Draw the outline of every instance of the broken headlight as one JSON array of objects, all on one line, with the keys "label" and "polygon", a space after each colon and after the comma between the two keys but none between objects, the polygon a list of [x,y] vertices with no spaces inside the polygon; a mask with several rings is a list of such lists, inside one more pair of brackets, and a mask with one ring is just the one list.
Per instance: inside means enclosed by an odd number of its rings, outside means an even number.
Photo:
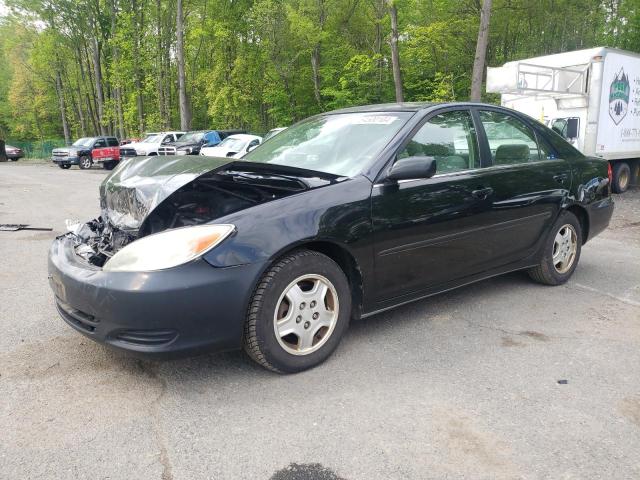
[{"label": "broken headlight", "polygon": [[171,268],[188,262],[202,255],[220,243],[236,229],[233,225],[221,224],[219,225],[205,225],[185,227],[166,231],[141,238],[131,243],[117,252],[103,267],[103,271],[120,272],[140,272],[153,271]]}]

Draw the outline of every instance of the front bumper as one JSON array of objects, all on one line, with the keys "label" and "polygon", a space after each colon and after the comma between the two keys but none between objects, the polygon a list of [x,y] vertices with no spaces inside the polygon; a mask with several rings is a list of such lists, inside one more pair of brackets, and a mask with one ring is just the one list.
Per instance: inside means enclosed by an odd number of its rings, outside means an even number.
[{"label": "front bumper", "polygon": [[49,281],[55,296],[56,306],[61,317],[71,326],[94,341],[134,353],[162,357],[241,348],[243,327],[250,296],[263,267],[257,264],[225,268],[217,268],[200,259],[178,267],[161,271],[144,273],[106,272],[87,264],[74,253],[72,238],[60,237],[53,242],[49,254]]},{"label": "front bumper", "polygon": [[52,157],[51,159],[53,163],[67,165],[65,164],[72,165],[78,165],[79,163],[79,157]]}]

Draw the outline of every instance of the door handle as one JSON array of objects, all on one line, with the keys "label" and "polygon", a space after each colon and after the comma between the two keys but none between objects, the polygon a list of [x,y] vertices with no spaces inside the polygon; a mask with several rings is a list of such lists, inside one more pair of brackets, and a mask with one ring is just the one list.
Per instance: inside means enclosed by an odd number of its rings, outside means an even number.
[{"label": "door handle", "polygon": [[564,184],[565,180],[567,180],[568,176],[567,174],[559,174],[552,177],[557,182],[561,184]]},{"label": "door handle", "polygon": [[486,188],[482,188],[474,190],[471,192],[472,196],[478,199],[482,199],[483,200],[490,196],[493,192],[493,190],[490,186]]}]

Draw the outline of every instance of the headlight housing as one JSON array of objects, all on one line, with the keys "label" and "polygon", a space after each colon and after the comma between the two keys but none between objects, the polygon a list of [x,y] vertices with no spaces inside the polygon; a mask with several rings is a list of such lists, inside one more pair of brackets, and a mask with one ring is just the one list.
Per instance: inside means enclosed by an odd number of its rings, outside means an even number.
[{"label": "headlight housing", "polygon": [[193,260],[204,254],[219,244],[235,231],[235,226],[228,224],[219,224],[217,225],[205,225],[185,227],[169,230],[148,236],[135,241],[120,250],[104,265],[103,270],[110,272],[144,272],[162,270],[178,266]]}]

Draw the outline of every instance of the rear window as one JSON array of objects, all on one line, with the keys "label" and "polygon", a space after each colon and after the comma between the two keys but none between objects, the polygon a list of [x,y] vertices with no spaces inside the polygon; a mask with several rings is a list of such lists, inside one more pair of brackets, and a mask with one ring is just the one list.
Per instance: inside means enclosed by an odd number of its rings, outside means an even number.
[{"label": "rear window", "polygon": [[117,139],[112,137],[110,137],[107,139],[109,147],[110,146],[119,146],[119,143]]}]

